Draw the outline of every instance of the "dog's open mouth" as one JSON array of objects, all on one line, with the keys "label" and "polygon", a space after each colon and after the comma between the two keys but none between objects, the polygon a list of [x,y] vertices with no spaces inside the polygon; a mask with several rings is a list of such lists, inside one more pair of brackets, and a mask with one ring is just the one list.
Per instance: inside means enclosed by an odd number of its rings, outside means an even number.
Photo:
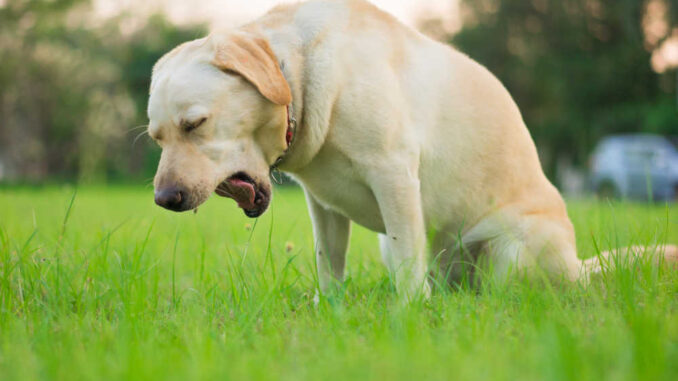
[{"label": "dog's open mouth", "polygon": [[250,176],[243,172],[239,172],[228,178],[220,184],[215,191],[219,196],[232,198],[237,202],[239,207],[242,208],[247,216],[252,218],[260,216],[267,208],[270,201],[270,190],[254,181]]}]

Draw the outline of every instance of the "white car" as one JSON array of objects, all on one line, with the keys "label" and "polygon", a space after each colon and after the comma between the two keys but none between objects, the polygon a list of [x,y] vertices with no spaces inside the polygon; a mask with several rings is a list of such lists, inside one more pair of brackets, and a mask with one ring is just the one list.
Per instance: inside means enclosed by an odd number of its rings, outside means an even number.
[{"label": "white car", "polygon": [[658,135],[642,134],[629,134],[625,135],[615,135],[604,138],[595,149],[591,159],[591,182],[594,190],[600,197],[618,197],[656,201],[678,199],[678,152],[671,142],[667,139]]}]

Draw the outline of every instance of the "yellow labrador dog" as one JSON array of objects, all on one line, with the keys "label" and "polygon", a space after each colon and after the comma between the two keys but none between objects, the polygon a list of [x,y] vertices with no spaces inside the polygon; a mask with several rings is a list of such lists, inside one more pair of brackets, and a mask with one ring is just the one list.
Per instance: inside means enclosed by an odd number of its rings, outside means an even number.
[{"label": "yellow labrador dog", "polygon": [[[153,71],[148,110],[150,135],[163,149],[155,180],[155,200],[158,205],[177,212],[195,209],[213,193],[234,199],[249,217],[258,217],[268,208],[272,194],[269,174],[273,165],[289,173],[303,185],[313,223],[320,288],[324,290],[343,277],[351,220],[379,233],[383,259],[395,276],[398,291],[410,296],[429,292],[426,278],[430,261],[435,261],[454,280],[464,276],[462,262],[471,261],[500,279],[516,270],[530,273],[535,268],[554,276],[575,279],[598,267],[596,260],[584,262],[577,258],[574,232],[561,195],[543,174],[534,144],[513,99],[499,81],[482,66],[461,53],[408,28],[364,0],[319,0],[275,8],[263,17],[238,29],[182,44],[160,59]],[[676,256],[675,247],[659,248],[667,257]]]}]

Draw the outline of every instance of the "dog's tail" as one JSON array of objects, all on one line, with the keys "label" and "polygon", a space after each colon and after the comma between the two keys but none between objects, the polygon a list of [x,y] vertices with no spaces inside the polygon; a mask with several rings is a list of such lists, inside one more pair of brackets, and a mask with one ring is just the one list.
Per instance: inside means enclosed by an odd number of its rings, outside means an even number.
[{"label": "dog's tail", "polygon": [[583,265],[584,275],[588,277],[592,275],[601,273],[606,269],[613,269],[624,264],[643,263],[650,261],[654,264],[659,266],[663,265],[678,269],[678,246],[674,245],[660,245],[652,247],[634,246],[613,250],[603,252],[598,255],[583,261]]}]

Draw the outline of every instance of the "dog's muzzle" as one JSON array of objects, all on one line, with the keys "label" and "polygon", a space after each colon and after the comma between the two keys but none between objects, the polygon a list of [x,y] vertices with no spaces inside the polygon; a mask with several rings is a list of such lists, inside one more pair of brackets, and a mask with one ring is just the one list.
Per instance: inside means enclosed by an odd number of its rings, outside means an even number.
[{"label": "dog's muzzle", "polygon": [[219,196],[232,198],[237,202],[239,207],[243,209],[244,213],[249,217],[254,218],[259,216],[265,212],[270,202],[271,191],[265,186],[254,181],[250,176],[243,172],[239,172],[234,175],[229,177],[218,186],[215,191]]}]

